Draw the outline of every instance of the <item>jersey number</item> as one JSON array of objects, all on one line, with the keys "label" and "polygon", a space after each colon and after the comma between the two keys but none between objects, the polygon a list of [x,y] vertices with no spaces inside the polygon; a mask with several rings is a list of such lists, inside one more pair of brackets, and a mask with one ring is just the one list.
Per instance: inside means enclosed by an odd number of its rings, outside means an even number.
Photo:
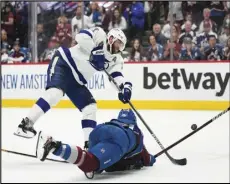
[{"label": "jersey number", "polygon": [[53,60],[50,70],[50,81],[52,76],[55,72],[55,67],[59,58],[57,55]]}]

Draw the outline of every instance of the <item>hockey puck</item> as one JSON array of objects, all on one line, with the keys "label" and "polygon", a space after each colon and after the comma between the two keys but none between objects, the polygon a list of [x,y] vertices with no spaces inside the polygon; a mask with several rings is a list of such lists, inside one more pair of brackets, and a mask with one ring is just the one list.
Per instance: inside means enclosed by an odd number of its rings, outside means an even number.
[{"label": "hockey puck", "polygon": [[194,123],[191,127],[192,130],[196,130],[197,129],[197,125],[195,124]]}]

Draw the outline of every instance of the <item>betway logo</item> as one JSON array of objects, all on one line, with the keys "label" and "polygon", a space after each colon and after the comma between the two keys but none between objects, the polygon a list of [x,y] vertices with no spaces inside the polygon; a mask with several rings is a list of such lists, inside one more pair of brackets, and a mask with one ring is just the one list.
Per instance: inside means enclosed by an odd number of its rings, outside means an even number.
[{"label": "betway logo", "polygon": [[157,76],[153,73],[148,71],[148,67],[144,67],[144,78],[143,76],[144,82],[144,88],[147,89],[151,89],[155,88],[157,84],[160,88],[165,90],[171,88],[178,90],[182,88],[182,86],[186,89],[197,89],[195,90],[202,88],[206,90],[215,90],[218,84],[220,86],[220,90],[216,92],[216,96],[223,96],[224,93],[229,82],[230,77],[230,73],[221,73],[223,74],[216,72],[214,73],[210,72],[200,73],[202,72],[196,73],[186,72],[185,69],[173,69],[171,74],[169,73],[161,73]]}]

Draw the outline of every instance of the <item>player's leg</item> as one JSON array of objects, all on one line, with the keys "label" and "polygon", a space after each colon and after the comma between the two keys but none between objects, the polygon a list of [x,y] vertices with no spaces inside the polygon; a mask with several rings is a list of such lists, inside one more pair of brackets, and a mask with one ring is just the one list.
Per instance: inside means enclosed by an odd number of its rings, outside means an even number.
[{"label": "player's leg", "polygon": [[63,144],[62,142],[54,140],[51,136],[44,135],[42,132],[38,137],[38,145],[37,150],[38,158],[42,161],[44,161],[50,153],[63,159],[69,163],[76,165],[82,170],[85,172],[90,172],[96,170],[99,166],[99,162],[97,158],[92,154],[77,146],[72,146],[68,144]]},{"label": "player's leg", "polygon": [[66,92],[67,95],[75,106],[82,112],[82,127],[84,134],[84,140],[87,142],[89,139],[89,135],[96,126],[96,115],[97,107],[96,102],[90,91],[88,90],[86,86],[79,85],[75,80],[71,80],[70,82],[71,84]]},{"label": "player's leg", "polygon": [[37,134],[33,127],[34,123],[51,108],[51,107],[56,105],[60,100],[63,96],[66,89],[68,78],[71,71],[66,64],[59,53],[60,52],[56,52],[53,58],[48,67],[47,74],[47,84],[46,89],[39,99],[37,101],[30,110],[27,116],[27,117],[22,120],[21,124],[19,124],[18,129],[15,134],[16,135],[28,138],[30,138]]}]

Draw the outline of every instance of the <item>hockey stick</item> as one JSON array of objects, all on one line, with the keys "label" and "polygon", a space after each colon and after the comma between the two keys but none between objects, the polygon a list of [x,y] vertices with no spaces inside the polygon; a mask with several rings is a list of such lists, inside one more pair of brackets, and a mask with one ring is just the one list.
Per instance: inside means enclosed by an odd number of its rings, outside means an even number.
[{"label": "hockey stick", "polygon": [[[163,150],[165,149],[161,142],[160,141],[154,133],[147,124],[142,117],[138,112],[130,101],[128,103],[131,107],[142,122],[153,137],[161,148]],[[187,164],[187,160],[186,158],[180,159],[175,159],[172,157],[165,151],[164,153],[165,153],[172,163],[179,165],[185,165]],[[106,70],[103,71],[107,74],[107,77],[108,75],[110,81],[112,81],[120,93],[121,91],[121,90],[117,83],[116,82]]]},{"label": "hockey stick", "polygon": [[230,107],[228,107],[228,108],[217,115],[208,121],[198,128],[192,132],[188,134],[182,138],[166,148],[155,155],[155,158],[159,156],[165,152],[169,150],[177,145],[191,136],[202,129],[203,128],[205,127],[217,119],[224,114],[230,110]]},{"label": "hockey stick", "polygon": [[[18,155],[23,156],[34,158],[38,158],[37,157],[36,155],[32,155],[18,152],[14,151],[7,150],[5,149],[1,149],[1,151],[9,153]],[[56,162],[67,163],[66,161],[57,160],[55,159],[51,159],[47,158],[46,160],[52,161]]]}]

